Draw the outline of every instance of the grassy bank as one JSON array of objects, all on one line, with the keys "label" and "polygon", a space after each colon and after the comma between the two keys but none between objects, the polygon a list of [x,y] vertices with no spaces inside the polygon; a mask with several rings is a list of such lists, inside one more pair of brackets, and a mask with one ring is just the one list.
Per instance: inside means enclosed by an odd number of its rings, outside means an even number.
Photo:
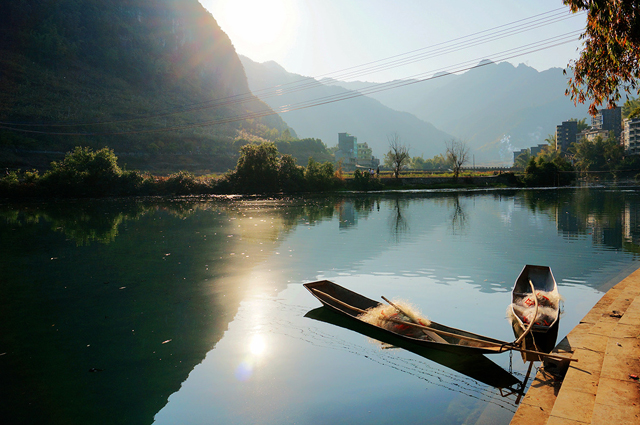
[{"label": "grassy bank", "polygon": [[379,176],[359,171],[347,174],[335,168],[331,162],[320,163],[310,158],[306,167],[298,166],[291,155],[280,155],[273,143],[244,146],[235,169],[223,174],[198,176],[186,171],[160,176],[123,169],[113,151],[107,148],[96,151],[86,148],[78,147],[59,161],[53,161],[49,169],[43,172],[32,170],[6,171],[0,178],[0,197],[13,199],[28,198],[65,198],[143,196],[205,195],[222,194],[258,194],[328,192],[353,190],[357,191],[452,188],[497,187],[513,187],[521,185],[521,181],[511,173],[475,175],[466,175],[457,179],[446,175],[426,175],[395,178],[387,177],[384,173]]}]

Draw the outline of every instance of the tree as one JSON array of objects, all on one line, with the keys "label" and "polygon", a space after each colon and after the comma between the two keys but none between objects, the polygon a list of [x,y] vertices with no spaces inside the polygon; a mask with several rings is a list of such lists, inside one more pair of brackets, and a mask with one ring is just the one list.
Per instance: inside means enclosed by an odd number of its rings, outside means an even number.
[{"label": "tree", "polygon": [[574,74],[569,80],[569,88],[565,91],[575,103],[583,103],[588,99],[592,99],[588,111],[594,116],[597,112],[597,106],[607,103],[609,107],[614,107],[621,96],[620,88],[629,93],[637,89],[640,78],[640,20],[638,16],[640,12],[640,0],[611,1],[607,0],[563,0],[563,3],[569,5],[573,13],[587,10],[587,26],[581,37],[584,41],[584,47],[578,60],[569,64]]},{"label": "tree", "polygon": [[577,123],[577,132],[579,133],[589,128],[590,127],[586,122],[586,117],[579,120],[576,118],[572,118],[568,120],[571,121],[576,121]]},{"label": "tree", "polygon": [[332,163],[326,162],[322,164],[309,157],[307,168],[305,169],[304,176],[307,186],[311,191],[320,192],[333,189],[338,183]]},{"label": "tree", "polygon": [[640,98],[636,98],[634,99],[628,99],[625,103],[622,108],[622,118],[636,118],[640,117]]},{"label": "tree", "polygon": [[466,143],[454,139],[446,143],[446,156],[447,160],[450,165],[454,175],[454,179],[458,180],[457,179],[464,164],[468,162],[469,147],[467,147]]},{"label": "tree", "polygon": [[303,190],[304,186],[304,168],[296,165],[296,159],[290,155],[286,154],[280,158],[278,166],[278,180],[280,188],[285,192],[297,192]]},{"label": "tree", "polygon": [[524,182],[527,186],[542,187],[563,186],[569,184],[574,178],[573,168],[567,160],[559,156],[557,156],[550,161],[543,156],[531,157],[525,171]]},{"label": "tree", "polygon": [[531,157],[530,149],[527,149],[515,158],[513,167],[515,168],[524,169],[527,165]]},{"label": "tree", "polygon": [[274,143],[270,142],[266,142],[259,145],[249,144],[242,147],[240,156],[234,174],[236,189],[242,192],[251,193],[264,193],[277,191],[278,187],[278,152]]},{"label": "tree", "polygon": [[545,140],[547,144],[537,155],[537,157],[543,157],[547,161],[553,161],[556,157],[560,156],[560,151],[557,146],[557,136],[554,134],[549,134]]},{"label": "tree", "polygon": [[409,167],[413,169],[426,170],[444,170],[448,168],[447,162],[445,158],[442,154],[439,154],[430,159],[424,159],[422,155],[412,157],[409,162]]},{"label": "tree", "polygon": [[569,150],[574,156],[574,162],[577,169],[584,172],[593,171],[609,171],[614,170],[623,158],[624,148],[618,143],[612,131],[608,138],[604,140],[601,136],[597,136],[593,141],[584,138],[580,141],[573,144]]},{"label": "tree", "polygon": [[390,148],[384,159],[385,161],[385,165],[393,169],[395,178],[399,178],[399,174],[402,168],[409,163],[410,159],[409,153],[410,147],[402,144],[400,136],[396,133],[393,133],[387,136],[389,147]]}]

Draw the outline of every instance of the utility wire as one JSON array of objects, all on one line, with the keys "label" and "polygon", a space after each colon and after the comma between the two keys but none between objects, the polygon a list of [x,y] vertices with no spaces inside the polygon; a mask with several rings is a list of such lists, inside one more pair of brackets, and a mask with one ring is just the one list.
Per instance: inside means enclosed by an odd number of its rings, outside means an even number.
[{"label": "utility wire", "polygon": [[[493,41],[568,19],[576,15],[567,15],[564,7],[523,19],[455,39],[372,62],[323,75],[315,78],[308,77],[297,81],[224,98],[218,99],[213,99],[150,115],[127,119],[96,122],[74,123],[30,123],[0,122],[3,128],[14,127],[65,127],[116,124],[161,118],[173,115],[241,104],[248,102],[256,101],[256,96],[262,100],[326,85],[316,79],[324,76],[338,74],[332,78],[353,78],[410,64]],[[375,67],[366,66],[378,63]],[[286,86],[294,86],[290,88],[282,88]],[[360,68],[359,72],[354,70]]]},{"label": "utility wire", "polygon": [[[392,84],[371,86],[360,91],[351,91],[331,96],[327,96],[307,101],[282,106],[276,109],[271,108],[247,113],[238,114],[234,116],[194,123],[159,128],[105,132],[82,132],[78,133],[64,132],[52,132],[17,128],[0,125],[0,128],[18,132],[66,136],[95,136],[152,133],[168,131],[174,131],[222,124],[257,118],[309,108],[364,96],[370,94],[410,85],[438,78],[443,75],[434,75],[430,77],[425,77],[428,73],[422,73],[413,75],[411,80],[401,80]],[[494,61],[503,61],[544,50],[575,41],[578,32],[574,31],[566,34],[516,48],[507,50],[494,55]],[[484,66],[490,63],[481,63],[474,65],[468,65],[472,62],[477,62],[478,59],[458,64],[456,68],[446,70],[451,74],[463,72]]]}]

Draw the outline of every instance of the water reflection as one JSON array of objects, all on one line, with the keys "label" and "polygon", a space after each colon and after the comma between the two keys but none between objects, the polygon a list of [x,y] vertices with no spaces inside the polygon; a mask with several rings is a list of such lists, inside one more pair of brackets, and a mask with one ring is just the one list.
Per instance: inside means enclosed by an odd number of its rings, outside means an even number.
[{"label": "water reflection", "polygon": [[[601,285],[590,276],[607,267],[618,270],[623,261],[616,253],[638,253],[640,200],[636,192],[611,192],[604,190],[559,190],[384,194],[291,199],[196,199],[113,201],[87,201],[0,206],[0,377],[0,410],[10,423],[149,423],[225,335],[230,335],[243,301],[258,294],[275,297],[292,284],[338,275],[354,279],[364,275],[362,285],[394,285],[394,291],[428,307],[437,318],[460,328],[497,326],[480,313],[472,321],[464,316],[481,302],[495,306],[492,296],[508,290],[523,264],[557,261],[557,275],[578,287]],[[246,320],[251,325],[242,339],[242,353],[223,361],[235,382],[252,382],[260,371],[268,369],[275,349],[274,335],[262,327],[274,319],[257,307]],[[424,363],[402,366],[403,371],[420,374]],[[290,356],[293,376],[305,361]],[[304,330],[297,314],[285,319]],[[421,375],[431,385],[439,384],[438,377]],[[298,378],[286,375],[283,386]],[[222,404],[230,401],[221,389]]]},{"label": "water reflection", "polygon": [[345,200],[338,205],[339,219],[339,229],[345,229],[357,225],[358,218],[357,211],[353,202],[349,200]]},{"label": "water reflection", "polygon": [[452,202],[452,212],[450,218],[452,225],[452,232],[454,235],[464,230],[467,221],[466,214],[465,210],[460,202],[460,197],[457,193],[451,198]]},{"label": "water reflection", "polygon": [[[505,390],[504,394],[513,395],[522,391],[522,382],[512,374],[506,371],[483,355],[461,355],[423,347],[406,340],[381,331],[354,320],[350,320],[325,307],[319,307],[306,313],[305,317],[339,326],[367,336],[378,341],[389,345],[385,348],[398,347],[453,370],[472,379],[493,387],[499,390]],[[454,391],[458,390],[450,388]]]},{"label": "water reflection", "polygon": [[396,243],[400,241],[402,235],[406,234],[410,231],[409,218],[406,209],[409,201],[405,199],[400,195],[397,195],[392,198],[391,203],[392,204],[391,213],[389,217],[389,227],[393,239]]},{"label": "water reflection", "polygon": [[583,236],[590,236],[594,244],[602,245],[617,250],[623,249],[627,251],[637,253],[640,240],[640,223],[638,219],[640,212],[636,192],[621,193],[617,190],[565,190],[531,191],[524,192],[523,197],[516,200],[518,204],[525,206],[533,212],[547,214],[556,224],[558,230],[567,240]]}]

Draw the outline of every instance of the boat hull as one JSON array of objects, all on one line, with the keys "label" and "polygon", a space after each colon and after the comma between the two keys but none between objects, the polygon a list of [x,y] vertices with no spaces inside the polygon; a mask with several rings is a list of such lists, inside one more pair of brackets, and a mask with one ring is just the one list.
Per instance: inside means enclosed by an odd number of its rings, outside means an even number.
[{"label": "boat hull", "polygon": [[[378,307],[380,303],[326,280],[303,284],[324,306],[363,324],[411,342],[420,346],[460,354],[486,354],[499,353],[509,350],[503,346],[504,342],[496,339],[450,327],[432,321],[430,325],[431,328],[466,338],[457,340],[453,337],[446,336],[447,343],[416,338],[387,330],[363,321],[358,318],[360,311]],[[470,343],[470,338],[479,341]],[[353,309],[344,306],[345,304],[354,307]]]},{"label": "boat hull", "polygon": [[[520,346],[525,349],[545,353],[551,352],[556,344],[560,319],[559,312],[559,295],[556,281],[550,268],[545,266],[526,265],[516,280],[512,292],[512,302],[509,307],[509,315],[516,341],[521,339]],[[540,308],[544,309],[544,313],[535,318],[531,317],[535,314],[531,284],[534,287]],[[525,362],[542,360],[542,356],[532,353],[521,353]],[[524,317],[525,307],[529,309],[529,316],[534,322],[529,332],[522,338],[530,324]],[[523,300],[529,301],[527,305],[523,306]]]}]

